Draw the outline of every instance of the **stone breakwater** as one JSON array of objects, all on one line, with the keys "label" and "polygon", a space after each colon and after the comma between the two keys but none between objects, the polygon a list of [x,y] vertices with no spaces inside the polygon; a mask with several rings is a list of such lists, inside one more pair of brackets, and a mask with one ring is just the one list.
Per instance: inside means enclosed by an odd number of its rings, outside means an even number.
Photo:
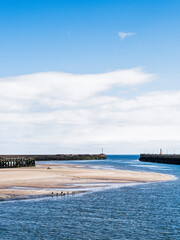
[{"label": "stone breakwater", "polygon": [[158,163],[173,164],[180,165],[180,154],[140,154],[140,156],[139,160],[145,162],[153,162]]},{"label": "stone breakwater", "polygon": [[57,154],[55,155],[0,155],[0,168],[18,167],[22,167],[35,166],[35,161],[57,161],[80,160],[88,160],[105,159],[107,158],[105,154]]}]

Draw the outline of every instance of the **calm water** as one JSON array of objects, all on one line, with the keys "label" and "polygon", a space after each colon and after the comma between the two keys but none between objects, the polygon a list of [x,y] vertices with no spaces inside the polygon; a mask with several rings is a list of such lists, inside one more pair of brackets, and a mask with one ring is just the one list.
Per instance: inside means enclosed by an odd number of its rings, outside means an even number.
[{"label": "calm water", "polygon": [[161,239],[166,240],[180,240],[180,166],[172,165],[144,163],[138,161],[138,156],[129,156],[108,156],[108,160],[84,161],[80,161],[68,162],[68,164],[81,164],[97,168],[112,168],[156,172],[172,174],[179,178],[175,181],[162,183],[151,183],[112,189],[107,189],[103,191],[97,191],[86,194],[55,198],[49,198],[30,200],[12,201],[0,203],[0,239],[6,240],[10,239],[14,240],[18,239],[58,239],[77,240],[81,239],[86,240],[118,240],[149,239],[157,240]]}]

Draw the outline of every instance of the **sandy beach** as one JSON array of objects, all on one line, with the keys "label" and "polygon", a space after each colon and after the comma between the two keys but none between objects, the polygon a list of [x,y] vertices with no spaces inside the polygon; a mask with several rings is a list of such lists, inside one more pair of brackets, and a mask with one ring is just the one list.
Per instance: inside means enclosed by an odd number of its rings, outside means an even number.
[{"label": "sandy beach", "polygon": [[[36,167],[18,168],[12,168],[0,169],[0,200],[16,198],[20,198],[30,196],[50,196],[58,194],[63,194],[59,189],[64,188],[63,193],[68,194],[73,194],[81,192],[81,187],[85,184],[92,184],[90,185],[101,183],[101,184],[114,183],[136,183],[157,182],[174,180],[175,178],[171,175],[149,172],[126,171],[124,170],[109,170],[93,169],[78,165],[37,165]],[[72,191],[73,188],[77,190]]]}]

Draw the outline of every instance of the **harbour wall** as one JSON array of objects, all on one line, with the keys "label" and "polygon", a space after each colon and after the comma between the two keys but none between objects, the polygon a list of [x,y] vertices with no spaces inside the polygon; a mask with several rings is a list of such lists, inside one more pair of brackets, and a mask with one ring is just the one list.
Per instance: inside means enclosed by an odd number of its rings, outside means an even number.
[{"label": "harbour wall", "polygon": [[0,155],[0,168],[19,167],[35,166],[35,162],[38,161],[61,161],[80,160],[86,160],[107,159],[106,154],[58,154],[54,155]]},{"label": "harbour wall", "polygon": [[153,162],[158,163],[173,164],[180,165],[180,154],[140,154],[140,156],[139,160],[145,162]]}]

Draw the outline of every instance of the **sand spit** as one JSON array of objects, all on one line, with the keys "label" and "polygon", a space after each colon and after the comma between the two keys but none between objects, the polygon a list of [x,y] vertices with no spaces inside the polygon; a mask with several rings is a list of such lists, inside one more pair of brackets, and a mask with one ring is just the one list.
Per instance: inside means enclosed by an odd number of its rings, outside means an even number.
[{"label": "sand spit", "polygon": [[[41,196],[59,196],[70,195],[82,192],[81,185],[88,184],[95,184],[102,183],[100,184],[119,183],[136,183],[157,182],[168,181],[176,179],[171,175],[149,172],[143,172],[120,170],[115,170],[91,169],[81,165],[64,165],[37,165],[36,167],[18,168],[14,168],[0,169],[0,200],[16,199],[24,197]],[[71,189],[78,187],[80,190],[73,190]]]}]

